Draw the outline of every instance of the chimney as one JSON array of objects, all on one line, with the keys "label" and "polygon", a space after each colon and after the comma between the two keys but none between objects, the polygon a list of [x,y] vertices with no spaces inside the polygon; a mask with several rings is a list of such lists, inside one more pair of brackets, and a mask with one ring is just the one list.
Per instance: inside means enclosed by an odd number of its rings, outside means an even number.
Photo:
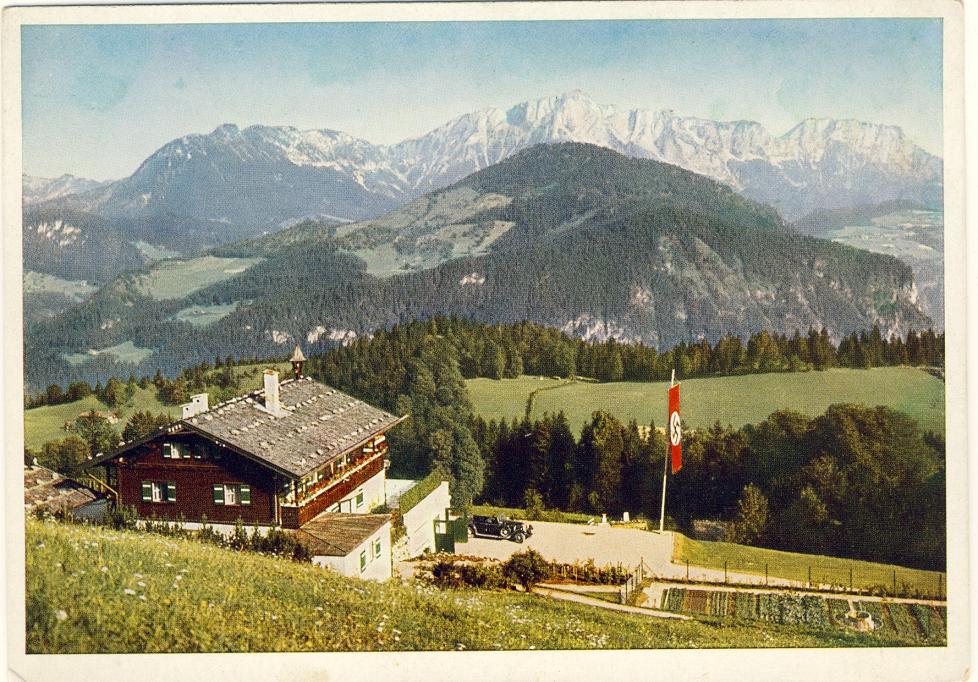
[{"label": "chimney", "polygon": [[272,369],[266,369],[264,372],[264,406],[265,410],[274,415],[279,415],[281,411],[279,399],[279,375],[277,371]]},{"label": "chimney", "polygon": [[191,402],[181,405],[182,413],[182,419],[187,419],[203,412],[208,411],[208,393],[192,395]]}]

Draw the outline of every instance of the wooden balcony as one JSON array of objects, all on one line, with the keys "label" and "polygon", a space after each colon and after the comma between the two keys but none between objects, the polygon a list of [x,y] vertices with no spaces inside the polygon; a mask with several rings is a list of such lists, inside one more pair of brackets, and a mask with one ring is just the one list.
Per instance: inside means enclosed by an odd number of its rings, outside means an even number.
[{"label": "wooden balcony", "polygon": [[282,527],[297,528],[338,502],[355,490],[358,486],[364,483],[382,471],[384,467],[384,457],[383,452],[366,453],[337,470],[332,476],[308,488],[297,504],[281,504]]}]

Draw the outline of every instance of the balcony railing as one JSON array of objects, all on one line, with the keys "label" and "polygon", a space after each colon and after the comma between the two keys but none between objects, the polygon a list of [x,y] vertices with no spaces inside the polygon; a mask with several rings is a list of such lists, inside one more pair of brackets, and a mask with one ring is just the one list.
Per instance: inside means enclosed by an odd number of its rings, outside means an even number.
[{"label": "balcony railing", "polygon": [[305,492],[300,494],[297,502],[285,502],[292,506],[303,506],[331,489],[347,480],[358,472],[364,469],[378,459],[383,458],[382,452],[365,453],[359,457],[336,469],[331,476],[308,487]]}]

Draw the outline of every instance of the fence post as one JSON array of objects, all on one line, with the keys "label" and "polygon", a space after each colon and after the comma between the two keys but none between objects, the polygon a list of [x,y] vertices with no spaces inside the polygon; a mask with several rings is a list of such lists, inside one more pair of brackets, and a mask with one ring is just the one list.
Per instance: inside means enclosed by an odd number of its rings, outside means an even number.
[{"label": "fence post", "polygon": [[686,564],[686,581],[689,582],[689,561],[687,558],[685,562]]},{"label": "fence post", "polygon": [[896,572],[894,568],[893,573],[893,596],[896,596]]},{"label": "fence post", "polygon": [[850,593],[853,589],[854,584],[853,577],[853,569],[854,568],[850,567],[849,572],[849,583]]},{"label": "fence post", "polygon": [[812,584],[812,568],[810,564],[808,567],[808,587],[811,588]]},{"label": "fence post", "polygon": [[938,599],[942,599],[943,587],[943,575],[940,573],[938,573]]},{"label": "fence post", "polygon": [[728,563],[726,559],[724,562],[724,581],[725,585],[728,581],[727,566]]},{"label": "fence post", "polygon": [[766,585],[767,587],[769,578],[768,571],[769,566],[768,563],[765,563],[765,587]]}]

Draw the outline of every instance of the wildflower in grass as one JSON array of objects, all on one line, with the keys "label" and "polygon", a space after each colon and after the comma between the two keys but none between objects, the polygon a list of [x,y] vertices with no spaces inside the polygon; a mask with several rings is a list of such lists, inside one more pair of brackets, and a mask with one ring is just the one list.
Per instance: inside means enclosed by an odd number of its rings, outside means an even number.
[{"label": "wildflower in grass", "polygon": [[128,588],[127,587],[124,591],[125,594],[128,595],[132,596],[136,595],[136,594],[135,590]]},{"label": "wildflower in grass", "polygon": [[36,545],[37,548],[40,549],[45,547],[45,544],[42,542],[38,542]]},{"label": "wildflower in grass", "polygon": [[139,573],[135,573],[134,576],[134,577],[138,579],[142,579],[143,577],[143,575]]},{"label": "wildflower in grass", "polygon": [[145,582],[141,581],[137,581],[137,586],[145,588],[146,586]]},{"label": "wildflower in grass", "polygon": [[144,595],[140,595],[139,598],[140,600],[145,601],[146,601],[146,596]]},{"label": "wildflower in grass", "polygon": [[175,580],[178,581],[182,580],[183,576],[178,574],[178,575],[175,576]]},{"label": "wildflower in grass", "polygon": [[68,615],[66,611],[62,610],[58,610],[55,614],[56,619],[60,622],[62,622],[67,619]]},{"label": "wildflower in grass", "polygon": [[109,570],[107,566],[102,566],[100,569],[101,572],[108,572],[108,570]]}]

